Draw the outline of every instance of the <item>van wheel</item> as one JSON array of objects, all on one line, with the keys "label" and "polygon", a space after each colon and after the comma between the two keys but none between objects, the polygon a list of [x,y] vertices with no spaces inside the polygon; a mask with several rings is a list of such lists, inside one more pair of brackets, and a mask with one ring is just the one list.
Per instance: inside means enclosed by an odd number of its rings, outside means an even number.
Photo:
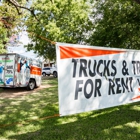
[{"label": "van wheel", "polygon": [[30,80],[27,87],[28,90],[33,90],[34,89],[36,85],[35,80],[31,79]]}]

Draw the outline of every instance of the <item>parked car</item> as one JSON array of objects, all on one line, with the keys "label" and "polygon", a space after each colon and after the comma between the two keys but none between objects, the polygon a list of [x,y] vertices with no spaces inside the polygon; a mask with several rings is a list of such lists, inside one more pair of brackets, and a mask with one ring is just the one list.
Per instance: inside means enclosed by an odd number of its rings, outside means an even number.
[{"label": "parked car", "polygon": [[46,76],[50,76],[51,72],[51,67],[44,67],[42,70],[42,75],[44,76],[48,75]]},{"label": "parked car", "polygon": [[56,77],[57,79],[57,68],[55,67],[51,67],[51,73],[55,79]]},{"label": "parked car", "polygon": [[48,75],[47,76],[53,75],[56,79],[57,75],[57,68],[55,67],[44,67],[42,70],[42,75],[44,76]]}]

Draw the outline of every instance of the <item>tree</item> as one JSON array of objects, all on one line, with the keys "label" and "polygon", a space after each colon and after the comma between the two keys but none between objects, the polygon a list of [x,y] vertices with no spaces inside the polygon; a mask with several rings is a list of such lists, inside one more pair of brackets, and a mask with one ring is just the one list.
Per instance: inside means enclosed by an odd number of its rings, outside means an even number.
[{"label": "tree", "polygon": [[140,18],[140,5],[135,2],[131,0],[109,0],[107,1],[97,0],[94,8],[97,9],[93,11],[94,25],[94,31],[93,31],[91,36],[89,39],[89,41],[91,45],[104,46],[115,47],[120,48],[124,48],[139,49],[140,43],[140,33],[139,35],[140,30],[139,26]]},{"label": "tree", "polygon": [[[17,28],[15,29],[21,29],[22,24],[24,15],[26,13],[23,13],[22,9],[18,9],[18,11],[13,4],[10,4],[10,2],[6,0],[3,0],[0,5],[0,12],[1,10],[0,15],[0,53],[2,53],[6,52],[6,48],[7,44],[9,41],[9,39],[11,35],[17,33],[15,32],[19,32],[13,29]],[[25,1],[22,1],[22,4],[25,4]]]},{"label": "tree", "polygon": [[[87,43],[92,45],[107,46],[127,48],[138,48],[140,43],[139,36],[139,20],[140,0],[117,0],[119,1],[111,0],[105,1],[101,0],[95,1],[94,11],[92,16],[94,21],[92,25],[88,17],[89,17],[90,13],[90,8],[92,0],[87,1],[83,0],[49,0],[38,0],[34,1],[30,0],[0,0],[1,5],[0,6],[0,33],[0,53],[4,52],[8,41],[14,30],[12,29],[16,28],[22,24],[24,26],[24,20],[26,21],[26,25],[33,43],[27,46],[28,50],[34,49],[37,52],[47,58],[53,59],[55,55],[55,48],[52,42],[46,42],[47,38],[53,41],[61,42],[74,43]],[[91,34],[90,38],[87,41],[87,36]],[[28,18],[24,13],[28,11]]]},{"label": "tree", "polygon": [[32,43],[27,46],[28,50],[34,50],[40,55],[44,56],[44,58],[48,58],[51,60],[55,58],[55,46],[50,42],[42,39],[41,37],[44,37],[55,42],[79,43],[83,43],[85,41],[86,35],[91,28],[90,29],[91,22],[89,19],[90,8],[90,4],[86,2],[84,1],[86,0],[54,0],[56,1],[50,0],[37,0],[32,4],[31,9],[33,6],[35,10],[36,8],[35,14],[38,20],[38,22],[33,15],[29,15],[26,22],[27,29],[29,33],[29,37],[31,38],[32,42]]}]

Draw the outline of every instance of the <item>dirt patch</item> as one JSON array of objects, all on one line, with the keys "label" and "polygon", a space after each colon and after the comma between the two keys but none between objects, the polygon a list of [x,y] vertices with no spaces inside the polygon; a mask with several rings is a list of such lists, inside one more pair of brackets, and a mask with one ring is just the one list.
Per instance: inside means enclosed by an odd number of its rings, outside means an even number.
[{"label": "dirt patch", "polygon": [[28,91],[27,89],[22,87],[18,88],[7,88],[1,89],[0,94],[0,98],[13,98],[26,95],[29,94],[31,94],[37,92],[38,90],[50,87],[50,85],[41,85],[40,87],[36,88],[33,90],[32,91]]},{"label": "dirt patch", "polygon": [[[23,96],[34,93],[42,89],[48,88],[52,86],[48,84],[46,85],[41,85],[40,87],[33,89],[35,90],[28,91],[25,87],[11,88],[0,88],[0,98],[15,98],[21,96]],[[41,80],[48,80],[53,79],[53,76],[46,76],[41,78],[43,79]]]}]

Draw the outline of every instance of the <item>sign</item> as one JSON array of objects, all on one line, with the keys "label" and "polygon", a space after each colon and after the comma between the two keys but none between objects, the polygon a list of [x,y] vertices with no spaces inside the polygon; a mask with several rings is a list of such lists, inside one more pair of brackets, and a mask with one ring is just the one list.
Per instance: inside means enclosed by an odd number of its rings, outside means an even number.
[{"label": "sign", "polygon": [[61,43],[57,43],[56,46],[57,57],[58,77],[59,106],[59,110],[60,116],[63,116],[78,113],[84,112],[116,106],[135,102],[140,101],[140,51],[136,50],[118,49],[114,48],[100,47],[80,45],[69,44]]}]

